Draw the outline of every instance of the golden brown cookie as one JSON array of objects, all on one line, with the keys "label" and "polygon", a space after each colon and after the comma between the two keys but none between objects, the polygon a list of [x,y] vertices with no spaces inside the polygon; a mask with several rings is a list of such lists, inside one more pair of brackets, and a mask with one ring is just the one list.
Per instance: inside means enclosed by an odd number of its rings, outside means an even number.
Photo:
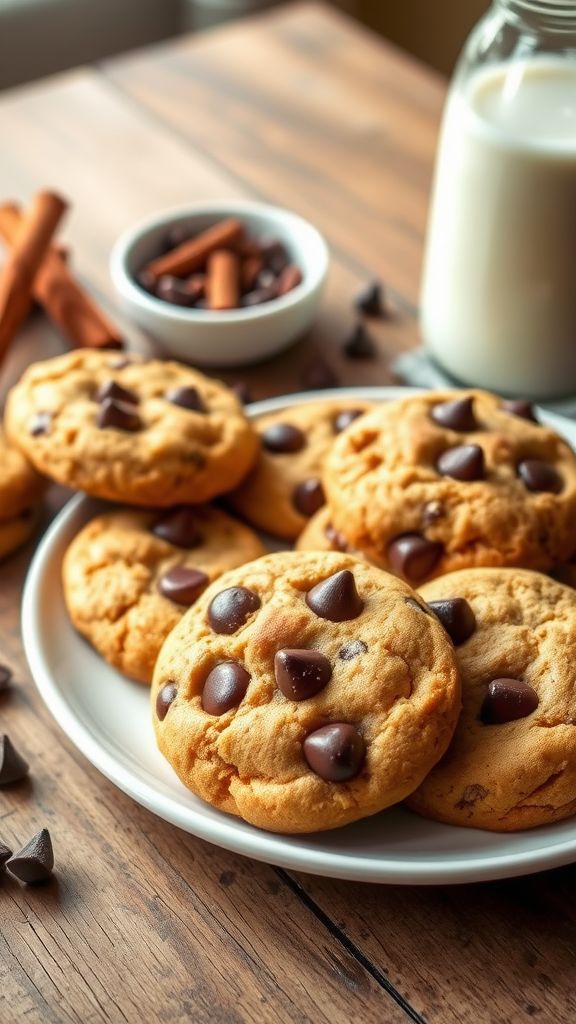
[{"label": "golden brown cookie", "polygon": [[275,413],[259,417],[255,424],[261,443],[260,455],[254,468],[241,486],[230,498],[231,505],[244,516],[250,524],[271,534],[289,540],[294,540],[325,501],[321,478],[325,457],[336,437],[362,412],[371,407],[372,403],[350,399],[304,403]]},{"label": "golden brown cookie", "polygon": [[46,486],[46,481],[37,474],[19,450],[8,443],[2,428],[0,426],[0,558],[6,557],[29,539],[37,525],[39,500]]},{"label": "golden brown cookie", "polygon": [[529,406],[519,416],[518,407],[484,392],[431,392],[384,404],[356,421],[335,443],[327,458],[324,480],[334,528],[357,550],[362,550],[368,558],[414,583],[460,568],[478,565],[514,565],[543,570],[570,557],[576,549],[576,459],[568,445],[547,427],[532,420]]},{"label": "golden brown cookie", "polygon": [[453,648],[436,618],[427,612],[413,591],[403,582],[344,553],[278,552],[228,573],[209,588],[169,635],[158,658],[152,692],[154,722],[159,748],[188,788],[216,807],[271,831],[300,832],[330,829],[374,813],[398,801],[415,789],[448,746],[460,708],[459,680]]},{"label": "golden brown cookie", "polygon": [[226,386],[176,362],[132,358],[105,351],[78,350],[32,365],[9,394],[6,412],[6,428],[12,442],[20,447],[36,468],[56,481],[98,497],[145,506],[170,506],[182,503],[200,503],[236,486],[251,468],[257,453],[257,438],[235,395]]},{"label": "golden brown cookie", "polygon": [[76,536],[65,555],[63,566],[64,593],[69,613],[75,626],[111,664],[127,675],[143,683],[150,683],[158,651],[169,632],[209,584],[227,570],[258,557],[265,550],[258,537],[249,529],[218,509],[207,506],[191,506],[160,513],[128,509],[118,509],[94,518]]},{"label": "golden brown cookie", "polygon": [[456,652],[462,678],[463,711],[452,743],[442,759],[407,803],[422,815],[452,824],[501,831],[526,829],[560,820],[576,813],[576,593],[544,575],[521,569],[479,569],[462,570],[430,582],[421,588],[421,596],[435,608],[457,642]]}]

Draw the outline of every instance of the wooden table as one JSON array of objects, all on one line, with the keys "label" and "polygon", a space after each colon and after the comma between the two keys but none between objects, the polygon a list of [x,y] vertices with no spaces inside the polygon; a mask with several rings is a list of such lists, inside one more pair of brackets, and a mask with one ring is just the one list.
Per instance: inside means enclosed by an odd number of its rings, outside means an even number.
[{"label": "wooden table", "polygon": [[[46,824],[53,834],[59,875],[48,887],[25,889],[6,879],[0,885],[0,1023],[121,1022],[364,1022],[428,1021],[437,1024],[574,1020],[575,869],[569,868],[513,882],[428,889],[368,886],[297,875],[226,853],[166,825],[109,785],[62,735],[34,691],[21,650],[18,605],[30,549],[0,567],[0,658],[15,666],[18,686],[0,700],[1,723],[34,764],[31,783],[0,792],[0,836],[15,845]],[[258,397],[298,387],[318,353],[344,383],[388,382],[388,357],[417,338],[414,318],[428,187],[444,84],[438,77],[320,5],[300,4],[202,36],[182,40],[21,89],[0,98],[0,195],[25,199],[38,186],[51,183],[76,203],[67,231],[75,267],[105,304],[113,308],[107,274],[107,253],[118,231],[155,209],[200,198],[248,195],[283,203],[314,220],[330,239],[334,259],[325,303],[314,335],[283,356],[244,375]],[[386,281],[396,314],[375,329],[381,357],[371,363],[351,363],[341,357],[340,344],[353,322],[352,297],[374,274]],[[58,343],[40,319],[32,322],[4,374],[4,387],[31,353],[57,351]]]}]

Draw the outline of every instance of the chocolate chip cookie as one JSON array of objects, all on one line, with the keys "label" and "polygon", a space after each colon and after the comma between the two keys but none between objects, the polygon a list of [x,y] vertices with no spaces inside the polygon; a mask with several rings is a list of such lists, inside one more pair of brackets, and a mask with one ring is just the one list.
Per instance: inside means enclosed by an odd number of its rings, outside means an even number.
[{"label": "chocolate chip cookie", "polygon": [[46,486],[46,481],[38,475],[19,450],[8,443],[2,428],[0,426],[0,558],[6,557],[24,543],[33,533],[39,518],[39,500]]},{"label": "chocolate chip cookie", "polygon": [[184,506],[160,513],[130,509],[118,509],[94,518],[76,536],[65,555],[63,566],[64,593],[69,613],[75,626],[111,664],[127,675],[143,683],[150,683],[156,658],[165,637],[208,586],[224,572],[264,553],[263,545],[252,531],[218,509],[206,506]]},{"label": "chocolate chip cookie", "polygon": [[364,558],[361,552],[354,551],[348,544],[344,536],[335,529],[332,523],[331,511],[328,506],[323,506],[310,520],[298,538],[295,546],[296,550],[309,551],[336,551],[349,553],[360,559]]},{"label": "chocolate chip cookie", "polygon": [[447,748],[460,708],[459,679],[453,647],[439,621],[404,582],[348,555],[331,553],[277,552],[226,574],[205,592],[168,637],[159,656],[152,689],[153,715],[159,748],[188,788],[216,807],[271,831],[300,832],[330,829],[374,813],[402,799],[417,786]]},{"label": "chocolate chip cookie", "polygon": [[427,393],[384,404],[357,420],[336,441],[327,458],[324,479],[334,529],[356,550],[361,550],[371,560],[414,583],[463,567],[513,565],[542,570],[571,557],[576,547],[576,458],[568,445],[549,428],[536,422],[527,403],[507,403],[492,395],[480,392]]},{"label": "chocolate chip cookie", "polygon": [[306,403],[260,417],[255,424],[260,440],[260,455],[254,468],[241,486],[230,498],[232,506],[244,516],[250,524],[275,536],[288,540],[295,539],[315,513],[324,505],[325,499],[321,478],[325,458],[336,437],[358,416],[370,407],[371,403],[353,400],[331,401]]},{"label": "chocolate chip cookie", "polygon": [[6,413],[6,428],[12,443],[17,444],[38,470],[57,481],[98,497],[139,505],[163,507],[184,503],[201,503],[237,485],[250,469],[257,455],[258,442],[254,430],[245,417],[238,399],[228,388],[179,363],[155,360],[139,360],[104,351],[79,350],[32,365],[9,394]]},{"label": "chocolate chip cookie", "polygon": [[446,754],[407,802],[422,815],[452,824],[502,831],[526,829],[564,819],[576,812],[576,592],[545,576],[526,570],[478,568],[456,572],[429,582],[421,590],[421,596],[444,624],[456,644],[456,654],[462,677],[463,709],[454,738]]}]

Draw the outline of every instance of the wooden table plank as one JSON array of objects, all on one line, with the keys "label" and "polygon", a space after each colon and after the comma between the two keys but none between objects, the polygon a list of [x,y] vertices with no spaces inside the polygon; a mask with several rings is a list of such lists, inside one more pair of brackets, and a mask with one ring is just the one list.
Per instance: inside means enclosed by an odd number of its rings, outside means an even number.
[{"label": "wooden table plank", "polygon": [[105,64],[103,69],[109,78],[172,128],[272,201],[286,204],[313,220],[334,245],[369,273],[377,273],[414,304],[417,300],[422,244],[433,155],[445,87],[441,78],[323,5],[303,3],[199,37],[189,37]]}]

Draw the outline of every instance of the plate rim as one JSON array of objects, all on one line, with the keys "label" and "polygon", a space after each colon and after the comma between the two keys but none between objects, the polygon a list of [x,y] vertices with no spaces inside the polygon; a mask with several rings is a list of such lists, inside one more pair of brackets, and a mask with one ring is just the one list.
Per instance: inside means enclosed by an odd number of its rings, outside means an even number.
[{"label": "plate rim", "polygon": [[[50,571],[54,555],[53,548],[83,505],[92,500],[84,494],[76,494],[59,512],[40,541],[27,572],[22,595],[21,626],[23,646],[34,684],[52,716],[68,738],[96,769],[120,790],[160,818],[207,842],[237,854],[279,867],[332,878],[383,884],[428,885],[461,884],[513,877],[565,865],[576,859],[576,836],[524,852],[468,857],[464,863],[456,862],[447,855],[441,860],[412,860],[408,862],[302,848],[293,842],[285,844],[285,835],[260,830],[245,832],[238,828],[238,819],[227,815],[212,820],[194,807],[184,809],[169,795],[161,794],[104,748],[65,699],[39,645],[36,624],[40,611],[38,601],[46,572]],[[362,386],[292,393],[252,403],[246,407],[247,414],[253,418],[297,404],[346,398],[389,400],[432,389],[395,386]],[[542,411],[542,418],[560,425],[565,417]]]}]

